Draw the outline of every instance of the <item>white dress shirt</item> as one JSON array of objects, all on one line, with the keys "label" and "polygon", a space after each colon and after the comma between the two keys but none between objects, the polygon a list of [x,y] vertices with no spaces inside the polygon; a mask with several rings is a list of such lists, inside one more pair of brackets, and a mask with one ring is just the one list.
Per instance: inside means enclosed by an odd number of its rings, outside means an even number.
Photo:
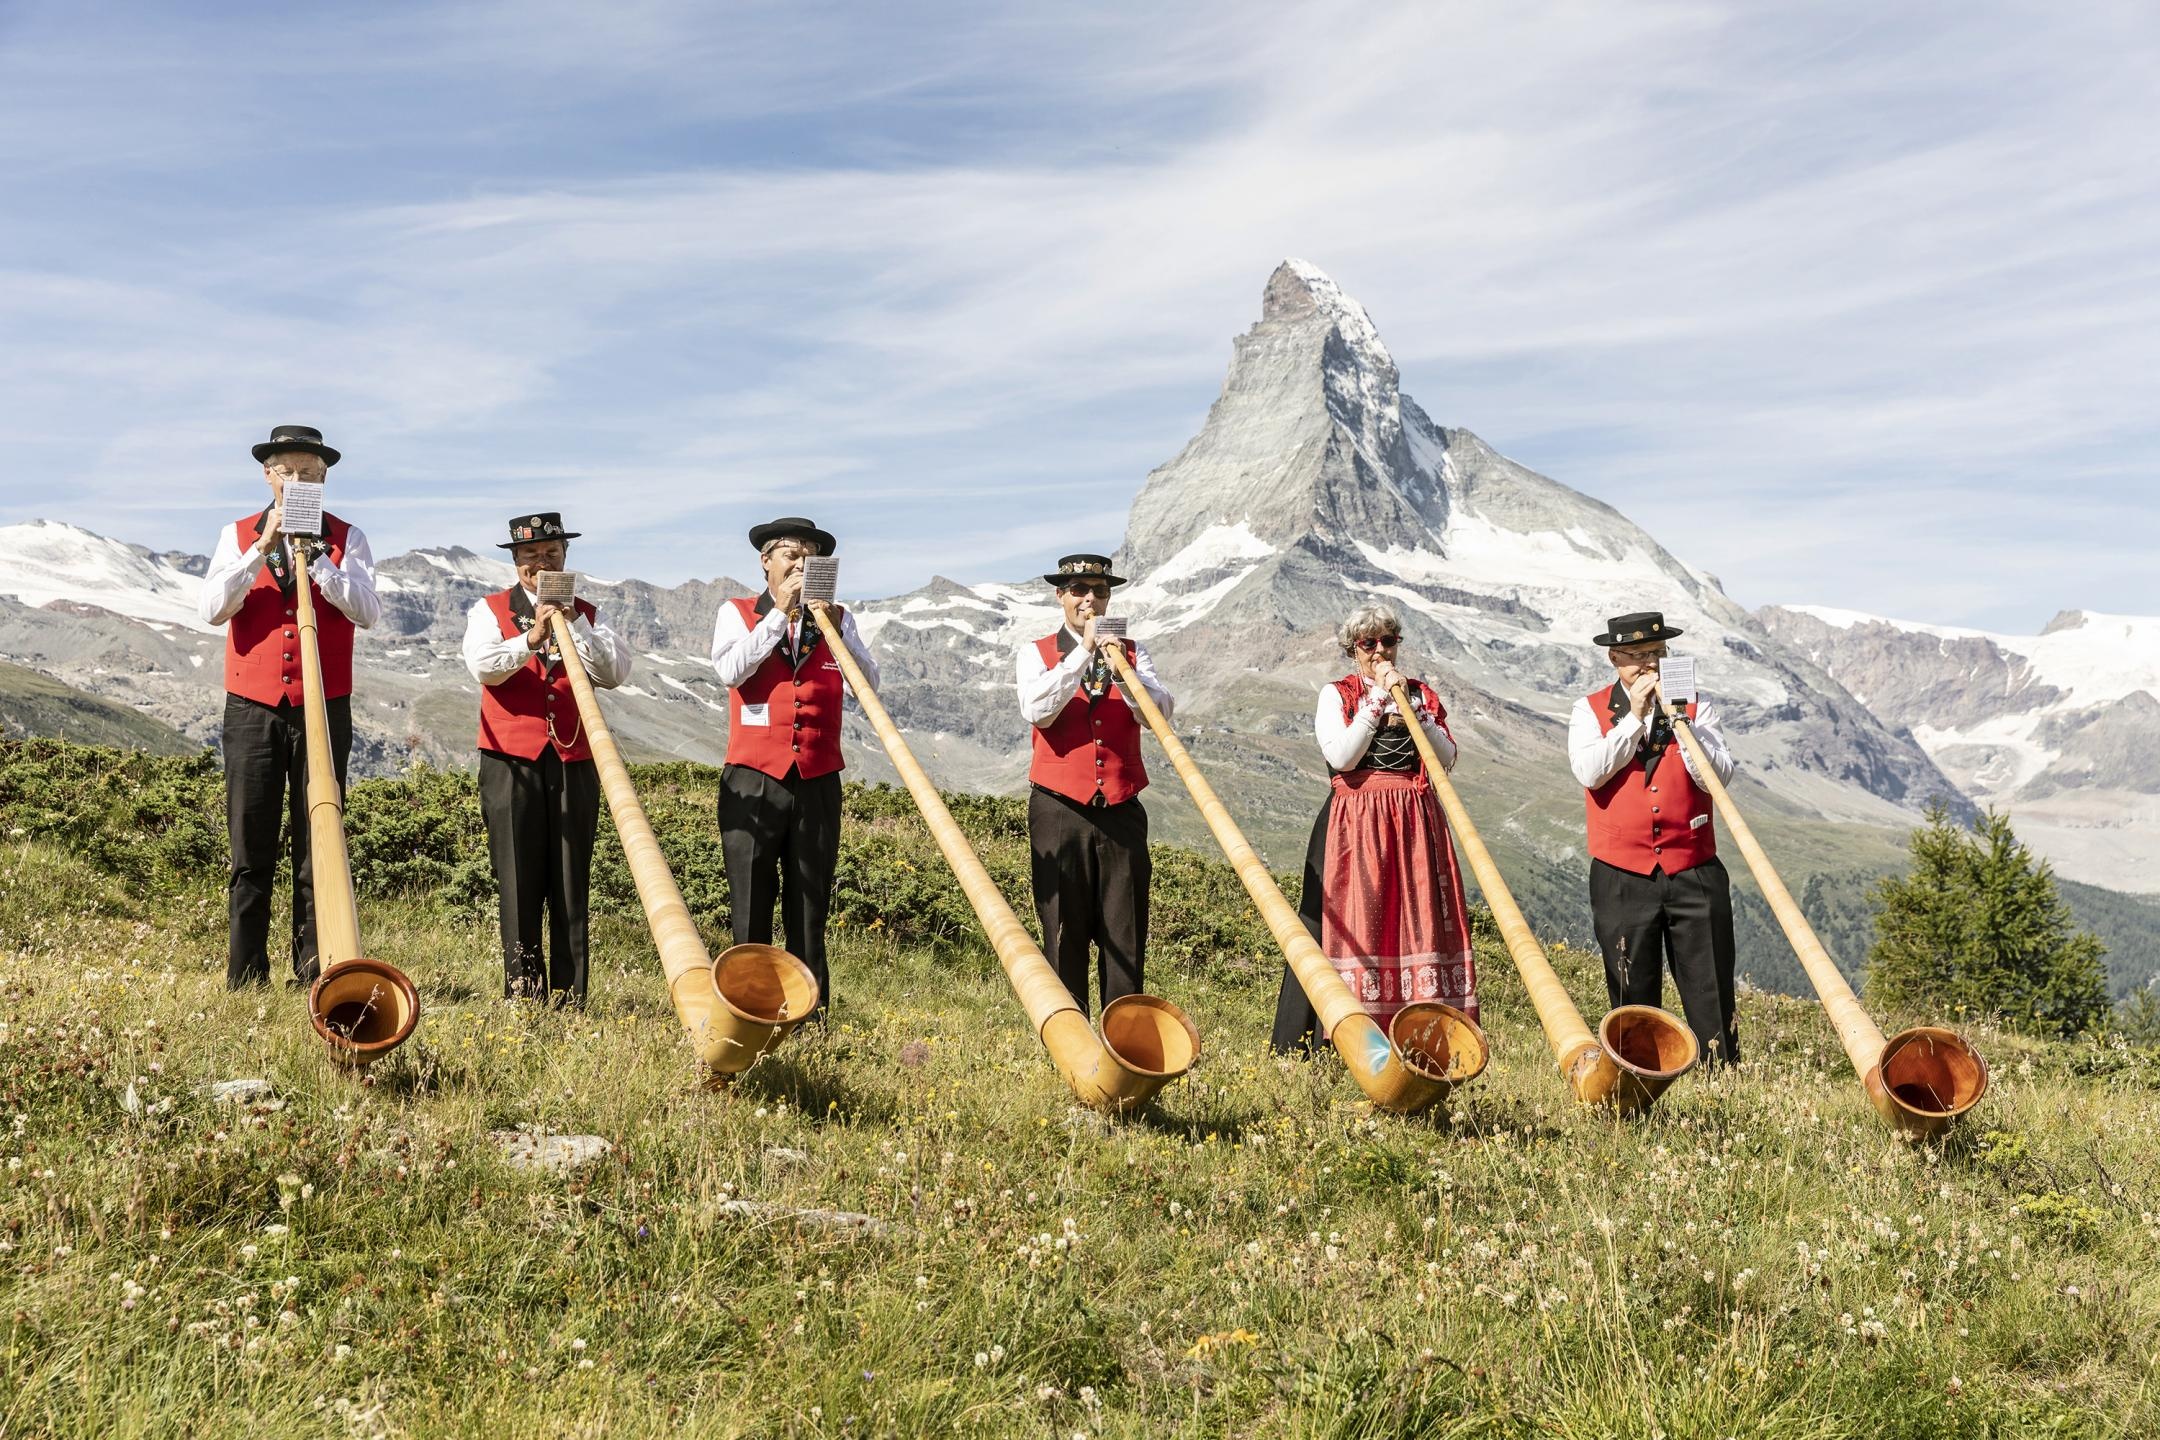
[{"label": "white dress shirt", "polygon": [[[524,632],[504,638],[498,618],[485,597],[471,606],[461,652],[467,670],[483,685],[496,686],[523,667],[538,653],[528,645]],[[591,622],[578,615],[569,625],[576,650],[593,684],[601,688],[614,688],[626,680],[632,668],[632,651],[595,608]],[[538,598],[527,588],[524,597],[537,610]]]},{"label": "white dress shirt", "polygon": [[[723,603],[716,618],[710,660],[721,685],[730,689],[742,685],[790,634],[787,613],[774,605],[753,627],[746,624],[736,603]],[[843,610],[838,627],[841,639],[874,691],[881,683],[881,670],[859,635],[852,610]],[[797,618],[794,638],[795,653],[800,654],[809,637],[821,633],[806,605]]]},{"label": "white dress shirt", "polygon": [[[1359,703],[1348,720],[1344,719],[1341,693],[1333,683],[1322,687],[1318,698],[1314,720],[1316,738],[1331,770],[1342,771],[1354,770],[1365,755],[1385,718],[1400,713],[1392,696],[1375,683],[1360,676],[1365,688]],[[1451,771],[1458,755],[1457,746],[1439,720],[1428,713],[1414,685],[1411,690],[1413,708],[1445,771]]]},{"label": "white dress shirt", "polygon": [[[1647,739],[1648,725],[1630,711],[1622,715],[1609,732],[1601,733],[1591,697],[1577,699],[1570,716],[1568,742],[1571,771],[1585,788],[1595,790],[1628,764]],[[1718,712],[1709,703],[1699,702],[1692,727],[1721,782],[1729,781],[1737,766],[1720,734]],[[1703,778],[1676,735],[1666,754],[1677,753],[1699,786]],[[1604,704],[1609,689],[1595,697]]]},{"label": "white dress shirt", "polygon": [[[1044,664],[1037,641],[1028,642],[1016,648],[1015,671],[1021,716],[1037,728],[1048,728],[1079,691],[1094,657],[1080,642],[1081,636],[1068,625],[1060,628],[1072,638],[1072,647],[1055,666]],[[1145,645],[1133,639],[1133,671],[1167,721],[1174,717],[1175,697],[1160,683]],[[1121,686],[1114,686],[1129,708],[1137,714],[1138,706]]]},{"label": "white dress shirt", "polygon": [[[318,553],[308,572],[322,596],[361,629],[372,628],[380,618],[381,603],[376,590],[371,548],[359,526],[349,524],[341,563],[333,564],[326,553]],[[241,546],[236,521],[222,528],[199,593],[198,612],[207,625],[224,625],[239,611],[259,569],[268,564],[268,558],[253,545]],[[292,560],[290,540],[282,536],[278,542],[288,567]]]}]

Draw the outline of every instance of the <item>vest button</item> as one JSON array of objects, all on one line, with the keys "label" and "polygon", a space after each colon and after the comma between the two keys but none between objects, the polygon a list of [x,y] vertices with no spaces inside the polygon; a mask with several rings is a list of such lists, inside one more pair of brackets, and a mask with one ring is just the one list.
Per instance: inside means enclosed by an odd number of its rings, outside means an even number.
[{"label": "vest button", "polygon": [[1651,813],[1655,814],[1659,812],[1659,806],[1655,805],[1650,806]]},{"label": "vest button", "polygon": [[1649,787],[1649,793],[1658,793],[1658,789],[1654,784]]},{"label": "vest button", "polygon": [[292,608],[288,608],[285,612],[286,618],[293,618],[296,614],[296,610]]},{"label": "vest button", "polygon": [[296,638],[295,631],[290,629],[284,631],[284,638]]}]

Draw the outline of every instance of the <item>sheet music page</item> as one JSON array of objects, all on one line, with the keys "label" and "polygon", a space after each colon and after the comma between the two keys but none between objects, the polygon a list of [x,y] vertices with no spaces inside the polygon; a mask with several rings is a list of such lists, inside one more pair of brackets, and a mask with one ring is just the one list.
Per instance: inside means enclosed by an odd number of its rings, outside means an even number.
[{"label": "sheet music page", "polygon": [[577,572],[557,571],[553,572],[543,572],[536,576],[534,592],[540,602],[566,606],[574,602]]},{"label": "sheet music page", "polygon": [[280,502],[281,528],[287,535],[318,536],[322,535],[323,485],[317,482],[289,481],[284,485]]},{"label": "sheet music page", "polygon": [[1660,665],[1660,686],[1669,702],[1676,703],[1694,703],[1697,699],[1696,658],[1669,656]]},{"label": "sheet music page", "polygon": [[803,561],[802,599],[806,601],[816,600],[830,603],[835,599],[837,591],[838,562],[835,556],[810,556]]}]

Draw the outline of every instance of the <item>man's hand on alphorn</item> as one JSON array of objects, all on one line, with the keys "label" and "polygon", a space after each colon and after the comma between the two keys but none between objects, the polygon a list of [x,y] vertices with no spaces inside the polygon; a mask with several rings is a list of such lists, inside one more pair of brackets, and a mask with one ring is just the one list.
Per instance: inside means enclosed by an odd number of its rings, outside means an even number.
[{"label": "man's hand on alphorn", "polygon": [[529,649],[536,651],[542,649],[551,638],[551,620],[557,615],[567,615],[565,608],[549,602],[542,602],[536,607],[533,626],[527,631],[525,638]]}]

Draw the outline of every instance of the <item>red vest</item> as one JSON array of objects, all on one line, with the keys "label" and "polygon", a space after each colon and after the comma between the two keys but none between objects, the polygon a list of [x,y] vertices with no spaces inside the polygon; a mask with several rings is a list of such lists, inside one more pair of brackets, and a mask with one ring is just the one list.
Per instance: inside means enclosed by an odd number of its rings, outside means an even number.
[{"label": "red vest", "polygon": [[[1715,831],[1710,797],[1695,784],[1682,760],[1681,741],[1676,737],[1661,757],[1653,777],[1646,776],[1641,752],[1597,788],[1586,791],[1588,849],[1592,857],[1624,871],[1646,875],[1659,868],[1669,875],[1685,872],[1716,857]],[[1610,732],[1616,722],[1608,708],[1613,689],[1606,688],[1589,695],[1588,703],[1603,735]],[[1696,714],[1694,703],[1682,707],[1690,721]]]},{"label": "red vest", "polygon": [[[841,750],[843,675],[820,629],[813,623],[806,631],[806,649],[799,665],[790,665],[784,642],[775,648],[749,677],[729,692],[729,741],[725,763],[745,765],[776,778],[785,778],[792,767],[803,779],[816,778],[845,768]],[[732,599],[747,629],[754,629],[772,607],[764,594]]]},{"label": "red vest", "polygon": [[[1120,804],[1135,797],[1148,783],[1140,748],[1141,722],[1114,683],[1092,702],[1084,690],[1075,694],[1048,726],[1033,727],[1032,758],[1029,776],[1032,783],[1087,805],[1100,792],[1106,805]],[[1061,631],[1036,642],[1045,667],[1055,668],[1062,659],[1058,646]],[[1136,654],[1132,640],[1120,641],[1129,662]]]},{"label": "red vest", "polygon": [[[478,745],[479,749],[526,760],[537,760],[551,744],[561,761],[590,760],[591,753],[565,665],[557,665],[550,674],[542,652],[535,651],[522,667],[494,685],[482,685]],[[512,603],[512,589],[485,597],[505,639],[524,635]],[[583,599],[575,600],[576,614],[590,625],[597,611]]]},{"label": "red vest", "polygon": [[[225,664],[225,688],[231,694],[272,706],[287,702],[297,709],[303,702],[302,669],[298,651],[296,598],[286,595],[266,564],[259,562],[252,584],[229,622]],[[350,695],[354,626],[349,617],[328,602],[310,579],[325,700]],[[334,565],[342,562],[350,526],[345,522],[324,512],[325,551]],[[244,552],[260,540],[262,514],[235,521],[238,543]]]}]

